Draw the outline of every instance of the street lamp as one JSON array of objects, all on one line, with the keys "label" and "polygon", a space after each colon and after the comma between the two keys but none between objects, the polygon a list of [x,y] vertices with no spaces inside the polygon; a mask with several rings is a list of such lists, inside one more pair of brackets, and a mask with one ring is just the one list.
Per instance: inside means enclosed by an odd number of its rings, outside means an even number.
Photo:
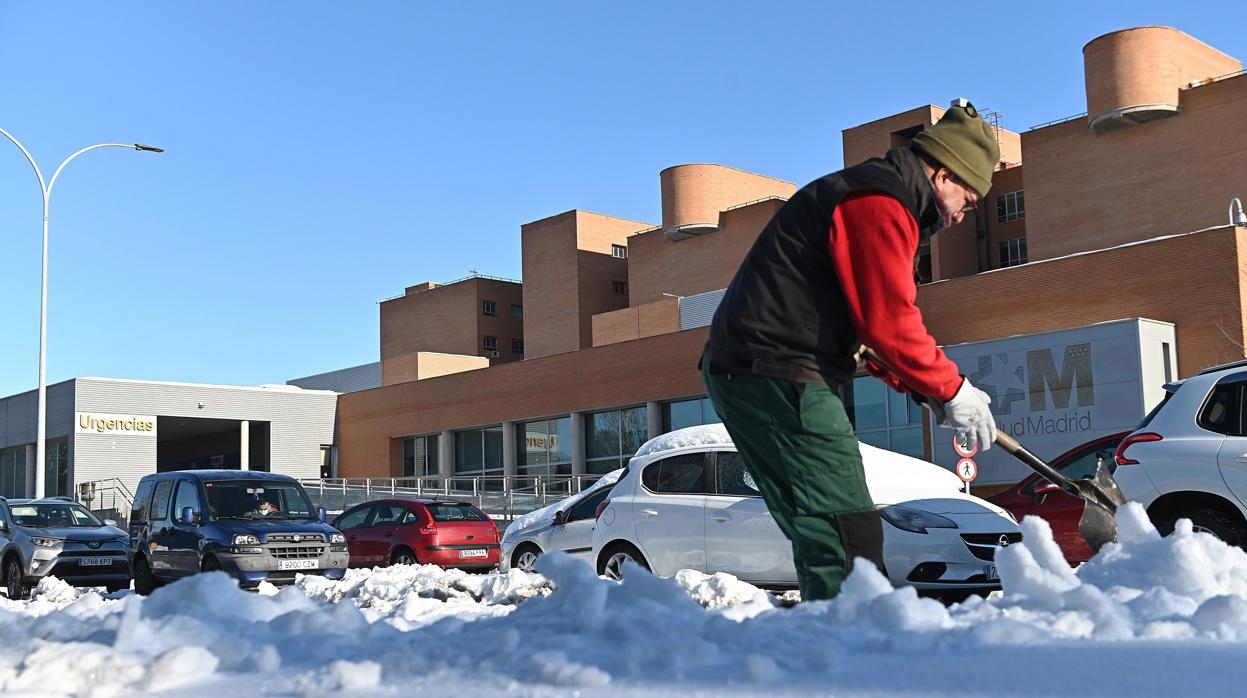
[{"label": "street lamp", "polygon": [[45,497],[46,483],[45,463],[46,455],[46,336],[47,272],[49,203],[53,188],[61,172],[72,160],[89,151],[109,147],[131,148],[137,151],[160,153],[163,149],[149,145],[109,143],[92,145],[75,152],[63,161],[54,173],[50,181],[46,182],[36,162],[24,145],[4,129],[0,129],[0,133],[20,149],[34,170],[40,184],[43,200],[43,228],[42,251],[40,330],[38,379],[38,402],[35,477],[35,498]]}]

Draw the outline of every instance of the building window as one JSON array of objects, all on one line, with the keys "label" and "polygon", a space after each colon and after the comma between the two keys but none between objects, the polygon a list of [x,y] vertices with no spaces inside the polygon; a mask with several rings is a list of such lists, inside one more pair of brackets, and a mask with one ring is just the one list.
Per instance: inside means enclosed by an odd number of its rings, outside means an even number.
[{"label": "building window", "polygon": [[[26,445],[0,451],[0,495],[9,498],[23,498],[27,496]],[[52,481],[48,479],[47,484],[51,489]]]},{"label": "building window", "polygon": [[438,474],[439,440],[438,434],[425,436],[411,437],[404,439],[403,450],[402,477],[418,477],[428,475],[434,475]]},{"label": "building window", "polygon": [[513,338],[511,344],[511,349],[514,354],[524,354],[523,340],[518,338]]},{"label": "building window", "polygon": [[45,452],[45,496],[69,495],[68,489],[69,473],[68,438],[60,438],[47,441]]},{"label": "building window", "polygon": [[628,249],[625,245],[612,244],[611,249],[612,257],[623,259],[628,259]]},{"label": "building window", "polygon": [[717,415],[709,398],[696,399],[666,403],[662,407],[662,424],[664,433],[687,427],[718,423],[722,421]]},{"label": "building window", "polygon": [[[491,427],[455,432],[455,476],[484,477],[480,488],[496,491],[503,488],[503,434],[501,425]],[[472,490],[474,484],[468,480],[452,483],[452,489]]]},{"label": "building window", "polygon": [[498,347],[498,340],[496,336],[485,335],[483,338],[483,348],[487,351],[496,351]]},{"label": "building window", "polygon": [[626,282],[617,280],[612,280],[612,289],[613,293],[621,295],[627,295],[628,291]]},{"label": "building window", "polygon": [[517,474],[522,475],[571,475],[571,422],[570,417],[560,417],[516,424],[517,458]]},{"label": "building window", "polygon": [[488,316],[497,316],[496,302],[487,300],[482,302],[483,310],[483,315]]},{"label": "building window", "polygon": [[845,404],[859,441],[876,447],[919,458],[925,458],[922,409],[906,395],[890,390],[882,381],[870,376],[858,376],[845,389]]},{"label": "building window", "polygon": [[997,207],[997,223],[1003,223],[1024,218],[1024,202],[1023,191],[1010,192],[996,197]]},{"label": "building window", "polygon": [[586,472],[592,474],[604,474],[624,466],[647,439],[648,433],[648,422],[647,409],[642,406],[595,413],[585,416],[586,448]]},{"label": "building window", "polygon": [[998,246],[1001,268],[1015,266],[1027,263],[1027,249],[1025,236],[1015,239],[998,242]]},{"label": "building window", "polygon": [[518,304],[511,304],[510,308],[511,310],[511,319],[517,321],[523,321],[523,306]]}]

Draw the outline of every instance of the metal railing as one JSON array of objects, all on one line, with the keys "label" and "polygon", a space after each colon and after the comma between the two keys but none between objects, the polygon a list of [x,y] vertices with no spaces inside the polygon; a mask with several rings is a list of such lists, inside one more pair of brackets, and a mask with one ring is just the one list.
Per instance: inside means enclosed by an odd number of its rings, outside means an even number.
[{"label": "metal railing", "polygon": [[316,506],[323,506],[330,512],[339,512],[364,502],[393,497],[406,498],[440,498],[471,502],[494,519],[507,521],[562,500],[585,489],[602,477],[597,474],[578,475],[450,476],[435,475],[399,478],[344,478],[299,480]]},{"label": "metal railing", "polygon": [[76,489],[76,499],[97,515],[124,523],[129,520],[134,497],[133,493],[122,480],[115,478],[105,479],[78,483]]},{"label": "metal railing", "polygon": [[1088,115],[1086,111],[1075,115],[1069,116],[1035,125],[1030,127],[1027,131],[1032,131],[1050,126],[1051,126],[1086,117]]}]

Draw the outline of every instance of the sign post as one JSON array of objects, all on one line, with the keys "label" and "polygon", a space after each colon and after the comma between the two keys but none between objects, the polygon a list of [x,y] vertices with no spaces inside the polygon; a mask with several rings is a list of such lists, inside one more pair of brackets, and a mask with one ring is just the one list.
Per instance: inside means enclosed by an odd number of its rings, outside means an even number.
[{"label": "sign post", "polygon": [[978,476],[978,466],[972,458],[979,450],[977,443],[973,448],[968,448],[966,443],[957,435],[953,436],[953,447],[960,459],[955,467],[956,474],[965,484],[965,493],[970,494],[970,483]]}]

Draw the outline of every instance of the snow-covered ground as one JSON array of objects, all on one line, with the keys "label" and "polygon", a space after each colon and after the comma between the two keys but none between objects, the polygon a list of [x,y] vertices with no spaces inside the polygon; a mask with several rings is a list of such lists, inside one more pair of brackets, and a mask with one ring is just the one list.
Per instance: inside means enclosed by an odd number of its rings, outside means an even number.
[{"label": "snow-covered ground", "polygon": [[585,564],[557,554],[541,558],[539,574],[474,575],[428,567],[351,571],[343,582],[306,577],[293,587],[242,593],[223,573],[199,575],[162,588],[146,599],[124,592],[109,597],[46,580],[29,603],[0,599],[0,694],[15,695],[265,695],[680,696],[864,696],[1239,695],[1243,690],[1240,669],[1247,657],[1247,554],[1184,526],[1162,540],[1134,504],[1119,517],[1120,539],[1075,573],[1065,564],[1043,521],[1025,520],[1026,543],[1003,549],[997,558],[1005,593],[947,608],[908,589],[892,589],[880,574],[863,566],[851,576],[838,600],[783,608],[774,597],[727,576],[683,572],[671,581],[635,573],[620,585],[597,578]]}]

